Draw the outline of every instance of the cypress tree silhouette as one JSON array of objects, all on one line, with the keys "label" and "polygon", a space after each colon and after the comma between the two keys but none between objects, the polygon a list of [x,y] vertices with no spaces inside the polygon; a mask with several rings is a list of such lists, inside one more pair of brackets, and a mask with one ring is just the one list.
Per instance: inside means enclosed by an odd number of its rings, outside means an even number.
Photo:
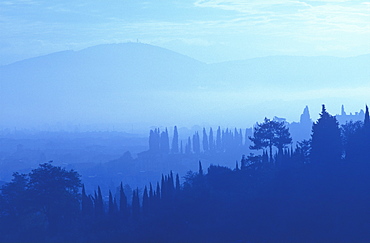
[{"label": "cypress tree silhouette", "polygon": [[137,187],[137,189],[133,191],[132,204],[132,216],[134,220],[138,220],[140,215],[140,207],[139,194],[139,190]]},{"label": "cypress tree silhouette", "polygon": [[163,174],[162,175],[161,179],[161,183],[160,192],[161,198],[165,198],[166,197],[165,186],[165,178]]},{"label": "cypress tree silhouette", "polygon": [[236,163],[235,170],[238,171],[239,169],[238,161],[236,161]]},{"label": "cypress tree silhouette", "polygon": [[216,150],[219,152],[223,151],[222,150],[222,143],[221,130],[220,125],[217,130],[216,139]]},{"label": "cypress tree silhouette", "polygon": [[111,215],[111,217],[115,215],[116,213],[115,205],[113,197],[111,192],[109,189],[109,194],[108,209],[108,213],[110,217]]},{"label": "cypress tree silhouette", "polygon": [[149,213],[150,208],[150,204],[149,197],[147,188],[145,185],[143,196],[142,205],[143,213],[146,217]]},{"label": "cypress tree silhouette", "polygon": [[245,155],[242,155],[241,162],[241,170],[245,169],[246,167],[247,159],[246,161]]},{"label": "cypress tree silhouette", "polygon": [[205,127],[204,129],[203,127],[203,140],[202,138],[203,151],[208,151],[209,149],[208,137],[206,131]]},{"label": "cypress tree silhouette", "polygon": [[369,110],[369,109],[367,105],[366,106],[366,110],[365,114],[364,123],[365,127],[366,127],[370,126]]},{"label": "cypress tree silhouette", "polygon": [[161,133],[160,140],[160,149],[161,153],[166,154],[168,154],[170,150],[169,145],[169,139],[167,127],[165,131]]},{"label": "cypress tree silhouette", "polygon": [[175,187],[177,194],[181,189],[181,187],[180,183],[179,174],[176,174],[176,187]]},{"label": "cypress tree silhouette", "polygon": [[83,184],[82,188],[81,209],[81,212],[83,216],[89,216],[93,215],[94,211],[93,200],[92,202],[91,197],[87,196],[86,193],[84,185]]},{"label": "cypress tree silhouette", "polygon": [[325,105],[322,105],[322,112],[320,113],[320,117],[317,122],[314,123],[312,129],[311,157],[311,162],[323,164],[328,163],[337,162],[341,159],[342,153],[342,149],[341,136],[340,132],[339,125],[335,117],[329,114],[326,110]]},{"label": "cypress tree silhouette", "polygon": [[159,182],[157,182],[156,187],[156,195],[157,199],[160,199],[162,197],[161,192],[161,190]]},{"label": "cypress tree silhouette", "polygon": [[185,154],[191,154],[191,140],[189,136],[188,139],[186,146],[185,144]]},{"label": "cypress tree silhouette", "polygon": [[214,151],[215,147],[214,137],[212,127],[210,128],[209,137],[209,149],[210,151]]},{"label": "cypress tree silhouette", "polygon": [[175,126],[174,129],[174,133],[172,142],[171,151],[174,154],[178,154],[179,152],[179,142],[177,126]]},{"label": "cypress tree silhouette", "polygon": [[127,198],[124,192],[124,190],[122,182],[121,182],[120,186],[119,195],[119,206],[120,204],[119,211],[122,218],[128,218],[129,215],[127,203]]},{"label": "cypress tree silhouette", "polygon": [[205,175],[204,174],[202,166],[201,161],[199,161],[199,169],[198,174],[201,176]]},{"label": "cypress tree silhouette", "polygon": [[193,134],[193,151],[195,154],[199,154],[200,152],[200,140],[198,132],[195,132],[194,136]]},{"label": "cypress tree silhouette", "polygon": [[158,152],[160,149],[160,140],[159,129],[155,129],[154,131],[152,130],[150,131],[149,140],[149,150],[152,152]]},{"label": "cypress tree silhouette", "polygon": [[98,188],[98,193],[95,192],[95,197],[94,201],[95,205],[95,216],[99,218],[103,217],[104,213],[104,205],[101,190],[99,185]]},{"label": "cypress tree silhouette", "polygon": [[370,131],[369,110],[366,104],[366,110],[363,124],[361,121],[352,122],[352,121],[348,122],[342,126],[343,144],[345,150],[346,160],[350,161],[353,163],[366,163],[368,160],[368,152],[370,149]]}]

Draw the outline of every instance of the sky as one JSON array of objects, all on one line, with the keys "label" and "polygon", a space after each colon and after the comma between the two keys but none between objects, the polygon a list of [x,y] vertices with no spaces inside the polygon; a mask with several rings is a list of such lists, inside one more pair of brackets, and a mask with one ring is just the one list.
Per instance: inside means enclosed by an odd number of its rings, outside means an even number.
[{"label": "sky", "polygon": [[[327,56],[346,57],[370,54],[370,0],[220,0],[150,0],[146,1],[128,0],[52,0],[1,0],[0,5],[0,66],[24,59],[66,50],[81,50],[88,47],[103,44],[135,42],[145,43],[169,49],[207,63],[214,63],[226,61],[278,55],[301,56]],[[334,87],[332,89],[310,90],[294,93],[286,91],[272,91],[268,99],[262,100],[257,105],[246,99],[244,93],[233,94],[229,96],[240,103],[251,103],[250,106],[259,108],[247,111],[252,122],[262,120],[264,115],[286,117],[290,121],[297,121],[306,104],[310,106],[312,117],[316,119],[321,108],[321,104],[325,103],[332,114],[339,114],[341,103],[348,107],[348,111],[355,112],[363,109],[367,101],[369,87],[355,87],[351,90]],[[220,111],[220,117],[216,117],[218,121],[224,121],[224,126],[234,126],[233,121],[239,116],[240,110],[236,110],[225,119]],[[219,104],[216,109],[230,111],[231,105]],[[209,104],[216,105],[213,101],[219,98],[218,94],[209,98]],[[204,124],[211,123],[207,119],[205,112]],[[294,107],[289,113],[285,107]],[[228,95],[223,93],[226,101]],[[199,117],[194,115],[192,121]],[[162,122],[156,120],[156,125]]]},{"label": "sky", "polygon": [[146,1],[128,0],[108,0],[104,1],[90,0],[1,0],[0,5],[0,65],[8,64],[23,59],[64,50],[78,50],[100,44],[131,42],[141,42],[159,46],[184,54],[204,62],[210,63],[274,55],[333,56],[355,56],[370,53],[370,1],[348,0],[291,0],[165,0],[150,0]]}]

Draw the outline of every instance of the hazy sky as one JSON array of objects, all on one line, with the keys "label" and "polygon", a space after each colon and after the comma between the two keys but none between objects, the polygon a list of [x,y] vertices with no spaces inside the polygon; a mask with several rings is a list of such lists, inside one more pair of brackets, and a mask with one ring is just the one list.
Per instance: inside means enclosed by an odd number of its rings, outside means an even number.
[{"label": "hazy sky", "polygon": [[77,50],[90,46],[106,43],[117,43],[131,41],[139,41],[167,48],[206,62],[215,62],[271,55],[318,55],[351,56],[370,53],[370,2],[355,0],[307,0],[303,1],[271,0],[165,0],[150,0],[146,1],[128,0],[108,0],[104,1],[88,0],[1,0],[0,5],[0,65],[26,58],[68,49]]}]

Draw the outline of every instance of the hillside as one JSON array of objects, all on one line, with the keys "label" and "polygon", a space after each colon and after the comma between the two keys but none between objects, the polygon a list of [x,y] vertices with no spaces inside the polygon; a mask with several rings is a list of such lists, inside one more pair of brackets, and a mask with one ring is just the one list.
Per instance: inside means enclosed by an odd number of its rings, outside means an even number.
[{"label": "hillside", "polygon": [[[209,122],[224,119],[225,123],[240,126],[246,122],[240,115],[241,110],[249,111],[252,118],[249,124],[257,119],[252,117],[266,116],[254,109],[255,105],[263,105],[267,98],[274,101],[270,108],[276,116],[281,114],[279,109],[295,99],[293,93],[300,99],[291,106],[292,113],[298,114],[305,105],[309,105],[310,95],[323,88],[362,88],[368,85],[370,74],[368,67],[370,55],[348,58],[322,57],[300,57],[278,56],[212,64],[206,64],[175,52],[151,45],[138,43],[100,45],[77,51],[64,51],[21,61],[0,67],[0,100],[3,118],[0,124],[3,128],[35,126],[42,124],[79,124],[94,123],[101,124],[116,123],[130,125],[142,123],[146,131],[149,126],[159,124],[166,126],[182,123],[183,125],[196,124],[200,121]],[[328,102],[325,100],[316,100],[314,105]],[[307,94],[295,94],[308,91],[313,90]],[[338,107],[347,100],[342,100]],[[288,97],[293,97],[282,103]]]}]

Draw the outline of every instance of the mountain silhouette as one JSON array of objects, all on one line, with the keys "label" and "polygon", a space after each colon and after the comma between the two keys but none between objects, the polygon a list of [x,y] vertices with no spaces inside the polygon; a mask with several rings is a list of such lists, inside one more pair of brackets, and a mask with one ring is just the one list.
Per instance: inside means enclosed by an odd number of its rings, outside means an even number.
[{"label": "mountain silhouette", "polygon": [[[245,95],[276,89],[292,92],[311,89],[367,86],[370,71],[367,67],[370,62],[370,55],[347,58],[325,57],[305,57],[277,56],[211,64],[207,64],[166,49],[147,44],[137,43],[124,43],[93,46],[79,51],[63,51],[0,66],[0,100],[3,117],[1,124],[5,126],[21,124],[47,122],[51,119],[55,122],[62,122],[66,118],[75,123],[87,121],[105,122],[115,120],[124,120],[129,123],[137,123],[138,119],[156,122],[154,118],[160,123],[166,121],[175,123],[175,116],[179,120],[190,119],[197,120],[201,115],[211,120],[210,115],[220,112],[220,104],[224,111],[232,111],[236,117],[240,111],[240,101],[234,100],[234,92],[239,92],[239,99]],[[261,94],[252,99],[265,99],[267,94]],[[254,106],[249,100],[248,106]]]}]

